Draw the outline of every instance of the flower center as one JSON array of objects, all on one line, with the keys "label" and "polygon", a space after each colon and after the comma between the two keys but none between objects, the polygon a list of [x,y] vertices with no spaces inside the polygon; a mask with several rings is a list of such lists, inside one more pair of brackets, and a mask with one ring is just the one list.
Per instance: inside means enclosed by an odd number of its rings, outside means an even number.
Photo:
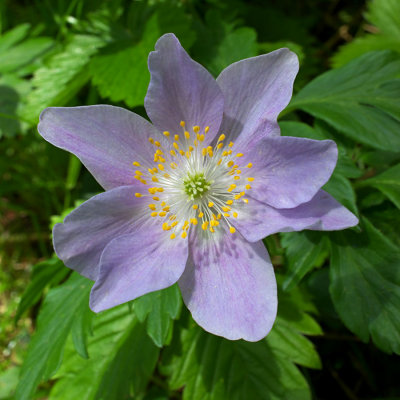
[{"label": "flower center", "polygon": [[185,192],[189,197],[192,200],[200,198],[207,193],[210,188],[211,182],[206,181],[203,171],[199,173],[191,174],[189,173],[186,178],[183,182],[185,188]]},{"label": "flower center", "polygon": [[255,179],[249,175],[253,163],[241,164],[243,153],[233,153],[234,143],[224,144],[225,135],[221,134],[214,146],[204,146],[204,141],[209,130],[206,126],[202,134],[199,126],[194,126],[191,133],[186,129],[186,125],[184,121],[180,123],[183,133],[171,135],[168,131],[163,132],[163,137],[159,141],[149,138],[149,142],[155,147],[154,158],[150,160],[143,158],[132,163],[137,169],[134,178],[147,187],[147,192],[141,193],[135,193],[135,197],[145,197],[149,199],[148,204],[150,217],[161,219],[161,226],[164,231],[172,231],[168,234],[172,240],[179,235],[183,238],[187,237],[190,227],[201,229],[206,234],[213,234],[216,228],[223,226],[234,234],[235,230],[230,221],[234,218],[238,218],[239,213],[249,200],[245,197],[246,191],[251,189],[250,183]]}]

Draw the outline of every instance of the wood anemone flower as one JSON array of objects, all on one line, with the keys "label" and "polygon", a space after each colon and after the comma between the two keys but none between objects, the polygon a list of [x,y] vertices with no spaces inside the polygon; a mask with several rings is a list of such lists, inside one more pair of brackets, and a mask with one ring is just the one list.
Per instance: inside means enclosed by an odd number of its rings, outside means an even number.
[{"label": "wood anemone flower", "polygon": [[200,65],[191,59],[172,33],[160,37],[149,57],[150,83],[145,100],[145,107],[152,124],[140,116],[121,108],[104,105],[68,108],[48,108],[41,114],[38,131],[47,141],[76,155],[104,188],[105,192],[95,196],[81,205],[54,228],[54,245],[56,253],[66,266],[95,281],[91,294],[90,307],[97,312],[107,309],[178,282],[185,302],[198,324],[211,333],[230,339],[260,340],[268,334],[275,320],[277,309],[277,291],[273,267],[261,239],[270,234],[307,229],[336,230],[356,225],[358,221],[354,215],[321,189],[333,172],[337,159],[337,149],[334,142],[280,136],[277,117],[291,99],[293,83],[298,70],[298,61],[295,54],[285,49],[234,63],[225,69],[216,80]]}]

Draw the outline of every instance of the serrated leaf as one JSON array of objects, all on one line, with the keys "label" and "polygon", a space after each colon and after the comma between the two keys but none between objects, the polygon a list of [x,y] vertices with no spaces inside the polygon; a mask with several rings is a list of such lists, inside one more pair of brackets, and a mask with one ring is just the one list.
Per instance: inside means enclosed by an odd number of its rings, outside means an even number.
[{"label": "serrated leaf", "polygon": [[179,338],[166,351],[164,362],[164,371],[170,376],[169,384],[172,389],[179,389],[184,386],[183,400],[225,400],[271,399],[303,400],[312,398],[306,381],[294,364],[281,356],[265,341],[250,343],[243,341],[230,341],[207,333],[194,324],[187,329],[181,329]]},{"label": "serrated leaf", "polygon": [[33,90],[27,97],[23,109],[18,113],[33,124],[37,122],[41,111],[48,106],[63,106],[70,100],[89,79],[89,71],[86,67],[92,55],[96,53],[98,48],[104,45],[104,41],[99,37],[84,35],[74,35],[70,40],[63,51],[54,55],[48,62],[46,66],[39,68],[34,74],[32,81]]},{"label": "serrated leaf", "polygon": [[0,64],[0,73],[2,74],[11,72],[15,72],[15,71],[31,62],[36,58],[41,55],[42,55],[52,47],[54,43],[53,39],[45,37],[40,37],[36,38],[30,38],[13,47],[8,49],[4,52],[0,52],[0,59],[2,60]]},{"label": "serrated leaf", "polygon": [[127,306],[124,305],[99,314],[94,319],[93,334],[88,341],[88,350],[91,357],[86,360],[79,357],[71,346],[67,347],[65,361],[57,375],[58,379],[51,392],[49,400],[68,400],[72,399],[93,400],[99,400],[122,399],[140,396],[143,392],[155,367],[159,351],[147,335],[143,324],[139,323]]},{"label": "serrated leaf", "polygon": [[301,109],[323,120],[342,133],[354,140],[378,149],[389,150],[400,147],[400,137],[398,133],[400,129],[400,121],[397,117],[400,112],[400,97],[392,87],[399,88],[398,79],[400,75],[400,55],[387,51],[369,53],[336,70],[326,72],[312,81],[297,94],[289,106],[288,110]]},{"label": "serrated leaf", "polygon": [[193,45],[193,55],[195,59],[207,68],[215,77],[226,67],[232,63],[239,60],[257,55],[257,49],[256,30],[247,27],[235,28],[234,24],[226,21],[218,10],[210,10],[206,15],[206,19],[205,24],[197,27],[199,40]]},{"label": "serrated leaf", "polygon": [[394,352],[400,355],[400,255],[399,248],[394,245],[372,226],[368,220],[364,219],[362,225],[362,233],[351,231],[336,232],[331,234],[332,240],[331,246],[330,291],[336,310],[347,327],[364,341],[367,342],[371,336],[374,343],[385,352]]},{"label": "serrated leaf", "polygon": [[292,290],[302,280],[305,275],[321,263],[328,255],[328,247],[327,238],[319,232],[309,231],[302,232],[298,232],[282,233],[282,246],[285,248],[287,260],[287,270],[282,284],[283,290]]},{"label": "serrated leaf", "polygon": [[132,35],[127,35],[123,38],[113,42],[103,49],[90,63],[90,71],[93,83],[98,89],[102,97],[109,98],[115,102],[124,101],[130,108],[143,104],[150,78],[147,63],[148,55],[154,48],[155,43],[163,33],[174,32],[188,43],[192,43],[193,33],[189,27],[189,21],[181,7],[171,6],[160,4],[156,8],[153,14],[144,22],[145,26],[139,37]]},{"label": "serrated leaf", "polygon": [[54,374],[59,367],[63,356],[64,346],[77,313],[88,307],[89,296],[89,292],[92,282],[85,278],[75,273],[73,273],[66,283],[49,291],[41,308],[37,323],[37,329],[29,346],[28,353],[22,366],[19,384],[16,391],[15,398],[19,400],[31,399],[34,391],[39,382],[48,378]]},{"label": "serrated leaf", "polygon": [[400,164],[397,164],[378,175],[372,178],[359,182],[363,186],[372,186],[377,188],[383,193],[400,209]]},{"label": "serrated leaf", "polygon": [[375,34],[368,34],[363,37],[357,38],[353,41],[341,47],[339,51],[333,58],[333,66],[336,68],[345,64],[351,60],[362,55],[369,51],[389,49],[395,51],[400,51],[400,2],[397,0],[375,0],[367,3],[368,7],[366,18],[369,22],[377,27]]},{"label": "serrated leaf", "polygon": [[173,320],[177,318],[182,304],[180,292],[177,284],[170,287],[159,291],[158,291],[147,294],[141,297],[134,302],[134,310],[140,321],[146,321],[146,329],[148,334],[157,346],[161,347],[168,342],[171,336]]},{"label": "serrated leaf", "polygon": [[39,263],[34,266],[31,280],[24,292],[19,303],[15,318],[17,322],[22,315],[22,314],[37,303],[40,299],[46,286],[54,285],[62,281],[70,272],[58,258],[53,258]]},{"label": "serrated leaf", "polygon": [[0,53],[4,52],[5,51],[25,38],[31,26],[30,24],[26,23],[25,24],[21,24],[6,32],[0,37]]}]

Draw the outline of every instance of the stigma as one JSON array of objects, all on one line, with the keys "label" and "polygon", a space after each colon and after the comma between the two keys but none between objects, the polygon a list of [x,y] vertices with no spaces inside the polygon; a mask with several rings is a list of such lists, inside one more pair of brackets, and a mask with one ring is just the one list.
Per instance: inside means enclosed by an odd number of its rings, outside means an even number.
[{"label": "stigma", "polygon": [[148,141],[154,146],[154,154],[152,158],[143,162],[133,161],[134,173],[133,178],[143,184],[143,191],[135,193],[135,197],[145,197],[148,201],[148,217],[159,220],[161,229],[172,239],[179,237],[187,239],[190,229],[197,229],[205,235],[211,235],[220,229],[233,234],[237,230],[231,225],[232,218],[239,218],[239,214],[250,200],[245,195],[250,189],[254,178],[251,174],[252,163],[245,163],[241,162],[244,153],[235,149],[234,142],[225,143],[226,135],[222,133],[215,142],[214,146],[204,145],[210,127],[191,126],[190,130],[182,120],[178,132],[163,131],[163,138],[155,138],[149,137]]}]

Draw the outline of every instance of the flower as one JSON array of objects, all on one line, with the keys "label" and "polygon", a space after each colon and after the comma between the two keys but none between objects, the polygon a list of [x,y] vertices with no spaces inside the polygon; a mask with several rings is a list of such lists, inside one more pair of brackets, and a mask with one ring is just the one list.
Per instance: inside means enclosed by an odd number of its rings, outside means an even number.
[{"label": "flower", "polygon": [[277,291],[273,268],[261,239],[270,234],[304,229],[337,230],[358,224],[357,218],[320,188],[327,182],[336,164],[337,150],[334,142],[280,136],[277,116],[290,100],[293,82],[298,70],[297,57],[286,48],[235,63],[226,68],[215,81],[203,67],[191,59],[173,34],[166,34],[159,39],[149,57],[150,83],[145,100],[146,111],[153,124],[130,111],[107,105],[66,108],[47,108],[41,115],[38,130],[47,141],[76,155],[106,191],[85,202],[54,227],[54,245],[57,255],[70,268],[95,281],[91,294],[90,306],[96,313],[178,282],[184,301],[198,324],[211,333],[230,339],[259,340],[267,335],[275,320],[277,308]]}]

